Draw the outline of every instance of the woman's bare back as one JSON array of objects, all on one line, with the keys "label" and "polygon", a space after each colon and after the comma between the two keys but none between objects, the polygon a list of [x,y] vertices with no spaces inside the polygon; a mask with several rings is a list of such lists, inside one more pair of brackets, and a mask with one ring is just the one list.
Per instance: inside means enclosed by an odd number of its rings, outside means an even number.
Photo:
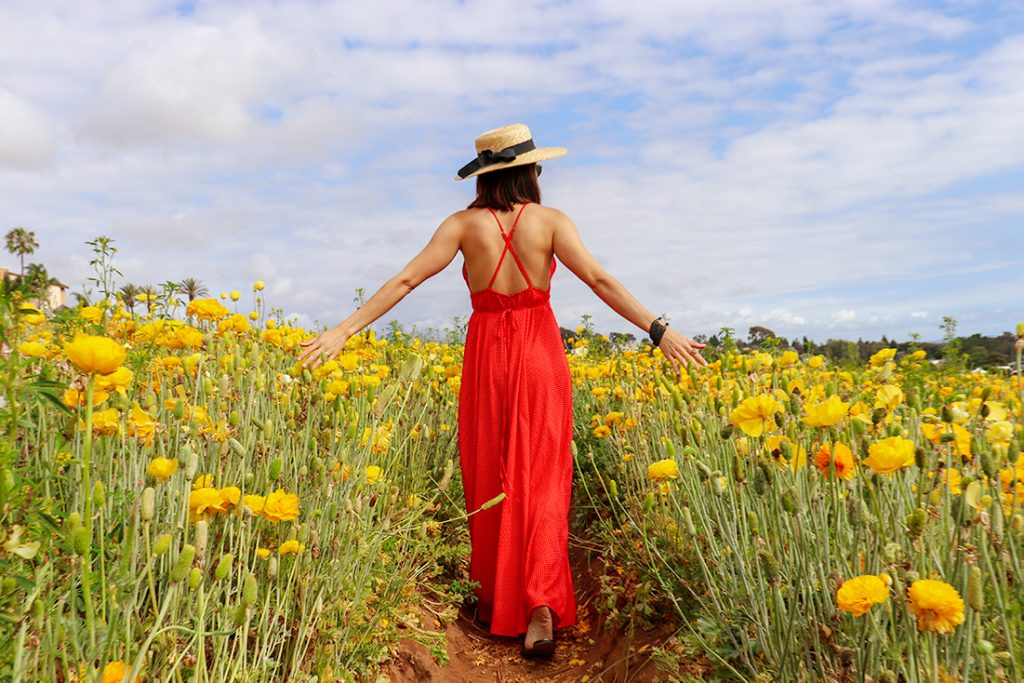
[{"label": "woman's bare back", "polygon": [[[501,259],[501,264],[491,288],[498,293],[512,295],[526,289],[528,285],[521,274],[511,252],[500,258],[506,244],[495,218],[495,214],[507,236],[516,225],[511,241],[512,248],[518,256],[533,286],[542,291],[549,289],[551,264],[553,257],[553,240],[554,224],[551,219],[553,211],[543,206],[531,203],[525,206],[517,203],[510,212],[495,211],[493,216],[489,209],[467,209],[456,214],[463,223],[463,237],[460,247],[465,263],[465,269],[471,293],[485,290]],[[521,208],[518,223],[514,223]]]}]

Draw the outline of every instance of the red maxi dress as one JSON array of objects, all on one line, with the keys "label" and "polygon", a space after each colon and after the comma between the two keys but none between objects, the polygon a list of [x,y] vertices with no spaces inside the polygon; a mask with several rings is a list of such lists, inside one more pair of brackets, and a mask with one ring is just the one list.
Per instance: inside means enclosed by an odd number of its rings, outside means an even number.
[{"label": "red maxi dress", "polygon": [[[512,636],[525,633],[533,607],[548,605],[558,629],[576,623],[576,604],[568,556],[568,519],[573,469],[571,446],[573,430],[571,377],[560,332],[550,305],[550,284],[544,292],[533,286],[511,242],[525,203],[507,235],[492,210],[506,244],[487,288],[470,294],[473,310],[468,324],[458,410],[458,441],[466,507],[470,513],[504,491],[506,498],[496,506],[469,516],[468,522],[471,542],[470,579],[481,584],[475,591],[479,601],[478,617],[490,623],[490,634]],[[511,295],[491,289],[507,251],[511,253],[528,287]],[[463,276],[470,284],[463,264]],[[556,269],[552,256],[551,273]]]}]

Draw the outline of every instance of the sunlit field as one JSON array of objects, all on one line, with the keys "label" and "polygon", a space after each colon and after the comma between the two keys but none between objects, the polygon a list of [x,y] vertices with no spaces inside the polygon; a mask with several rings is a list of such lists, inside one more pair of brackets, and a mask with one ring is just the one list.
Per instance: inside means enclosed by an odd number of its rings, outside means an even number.
[{"label": "sunlit field", "polygon": [[[385,337],[370,332],[351,339],[343,354],[312,372],[296,369],[298,343],[313,335],[268,309],[260,282],[245,291],[173,305],[173,298],[124,302],[113,297],[55,314],[42,312],[15,290],[0,297],[3,350],[0,455],[1,676],[23,681],[373,681],[401,637],[420,638],[443,664],[443,633],[425,629],[417,604],[425,590],[444,599],[437,623],[451,620],[473,587],[464,580],[469,549],[458,467],[456,417],[461,358],[459,341],[428,341],[394,330]],[[729,680],[1018,681],[1024,679],[1024,597],[1024,440],[1020,375],[970,373],[954,362],[933,365],[920,351],[879,350],[867,364],[843,366],[777,348],[741,353],[727,344],[711,354],[711,367],[677,374],[651,346],[624,347],[582,326],[566,345],[576,393],[574,534],[587,535],[609,563],[600,606],[614,622],[641,627],[669,622],[679,631],[653,654],[668,681],[688,662],[701,661],[707,678]]]}]

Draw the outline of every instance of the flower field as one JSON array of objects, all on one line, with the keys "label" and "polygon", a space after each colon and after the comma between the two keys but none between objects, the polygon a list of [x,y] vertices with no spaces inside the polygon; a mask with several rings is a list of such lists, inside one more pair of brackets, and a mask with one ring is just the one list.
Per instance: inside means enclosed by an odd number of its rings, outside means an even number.
[{"label": "flower field", "polygon": [[[457,461],[455,421],[462,351],[458,344],[368,333],[351,339],[343,354],[311,373],[295,368],[297,345],[311,334],[266,311],[260,282],[250,295],[191,301],[181,321],[159,312],[130,313],[116,302],[45,315],[10,292],[0,298],[4,352],[0,417],[0,568],[0,676],[23,681],[372,681],[400,637],[420,637],[442,661],[446,644],[419,621],[418,598],[427,587],[449,606],[435,618],[448,621],[472,587],[462,580],[468,549]],[[707,660],[707,677],[728,680],[1024,680],[1024,597],[1024,437],[1019,379],[938,369],[917,353],[878,352],[865,366],[840,367],[792,352],[719,353],[709,368],[674,376],[657,351],[623,349],[584,329],[569,345],[576,413],[574,530],[598,542],[611,568],[599,608],[632,623],[675,622],[679,633],[654,654],[667,676],[687,660]]]}]

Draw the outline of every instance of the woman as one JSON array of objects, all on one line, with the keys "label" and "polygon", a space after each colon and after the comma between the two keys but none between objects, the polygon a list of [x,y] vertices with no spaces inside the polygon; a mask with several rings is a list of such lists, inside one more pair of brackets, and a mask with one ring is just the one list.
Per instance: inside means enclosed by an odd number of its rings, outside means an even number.
[{"label": "woman", "polygon": [[[594,260],[565,213],[540,205],[537,162],[565,154],[562,147],[536,148],[528,127],[518,124],[489,131],[476,138],[477,157],[460,170],[457,179],[477,177],[477,197],[466,210],[454,213],[442,223],[424,249],[353,314],[333,328],[306,342],[299,362],[314,367],[339,353],[349,338],[382,316],[419,284],[444,269],[460,251],[464,256],[463,272],[473,306],[466,337],[458,416],[459,453],[471,541],[470,579],[478,582],[478,614],[494,635],[524,636],[522,654],[527,657],[550,657],[554,651],[553,629],[575,624],[576,606],[568,560],[568,509],[571,492],[572,390],[568,365],[559,330],[549,302],[551,276],[555,269],[555,256],[620,315],[649,334],[678,372],[683,364],[707,365],[699,351],[704,346],[667,327]],[[484,511],[479,507],[504,493],[504,499]]]}]

